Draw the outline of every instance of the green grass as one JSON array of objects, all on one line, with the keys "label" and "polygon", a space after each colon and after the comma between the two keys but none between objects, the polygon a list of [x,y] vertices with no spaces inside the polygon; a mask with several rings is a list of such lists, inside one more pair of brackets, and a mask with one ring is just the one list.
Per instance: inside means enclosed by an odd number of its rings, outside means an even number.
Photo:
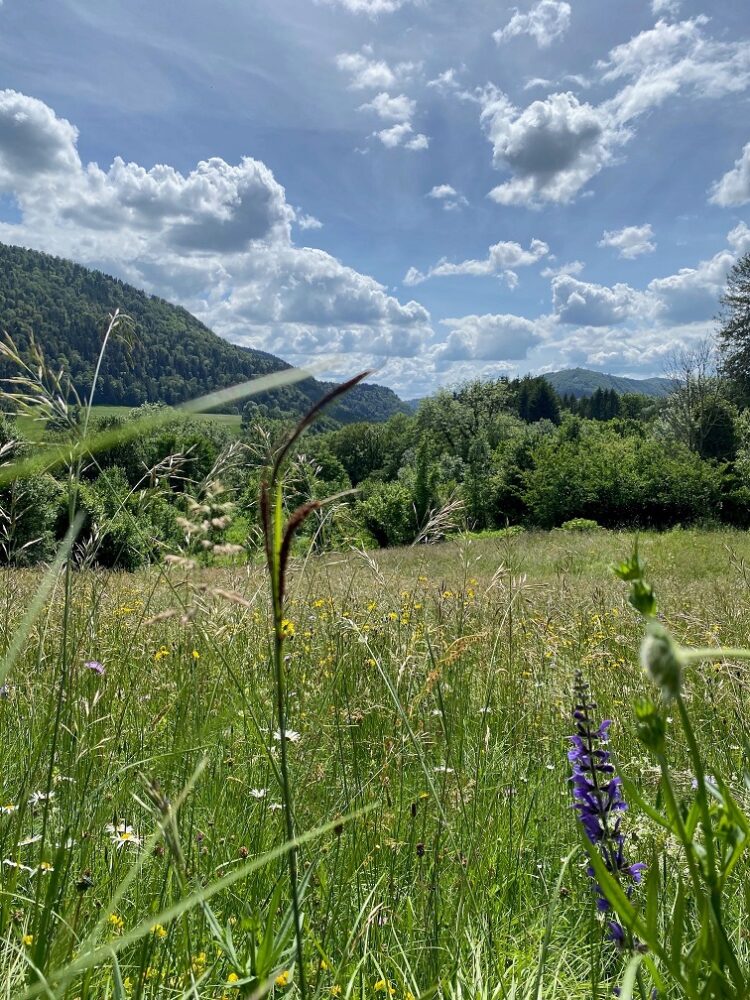
[{"label": "green grass", "polygon": [[[293,566],[287,615],[295,633],[289,641],[290,726],[300,737],[289,748],[297,830],[308,832],[363,809],[368,812],[302,846],[306,970],[311,994],[323,997],[535,997],[538,958],[550,907],[555,907],[541,983],[542,997],[591,997],[592,968],[609,971],[583,867],[566,780],[571,682],[579,666],[592,683],[602,716],[614,719],[612,736],[619,763],[649,797],[655,790],[654,768],[635,738],[631,704],[650,687],[636,661],[642,626],[609,568],[632,549],[632,534],[528,533],[359,555],[338,553],[299,561]],[[9,984],[2,996],[20,996],[41,969],[46,976],[91,950],[90,935],[121,950],[62,987],[51,985],[47,996],[70,997],[239,997],[200,906],[150,932],[159,912],[235,870],[242,876],[211,902],[243,954],[279,883],[287,906],[285,858],[278,857],[246,874],[239,869],[282,844],[267,580],[257,566],[185,571],[175,568],[133,574],[95,572],[73,576],[66,612],[62,579],[7,680],[11,694],[0,702],[0,805],[17,807],[0,816],[0,856],[34,870],[4,866],[0,899],[0,982]],[[640,548],[670,627],[679,640],[699,645],[745,645],[750,640],[750,537],[741,532],[675,531],[641,536]],[[687,682],[691,710],[709,766],[739,782],[748,717],[744,670],[718,661],[693,668]],[[204,764],[177,815],[184,868],[179,872],[162,840],[145,850],[159,823],[146,791],[152,779],[175,802]],[[0,642],[7,648],[41,576],[35,571],[4,570],[0,611]],[[635,849],[646,862],[660,845],[655,828],[639,823]],[[116,847],[106,826],[127,823],[140,843]],[[688,788],[690,775],[684,746],[671,736],[669,751]],[[290,984],[273,986],[277,997],[296,993],[293,959],[283,958],[275,972],[292,972]],[[738,936],[748,916],[740,893],[729,918]],[[105,664],[102,678],[84,666],[92,659]],[[132,943],[127,936],[145,920],[146,934]],[[55,794],[29,806],[36,792]],[[556,885],[569,852],[575,857]]]},{"label": "green grass", "polygon": [[[241,416],[237,414],[208,413],[191,414],[190,419],[221,424],[238,434],[241,427]],[[40,442],[45,440],[46,433],[44,427],[30,416],[22,415],[17,416],[17,425],[23,436],[32,441]],[[102,406],[92,406],[92,415],[93,419],[115,416],[125,417],[133,408],[125,406]]]}]

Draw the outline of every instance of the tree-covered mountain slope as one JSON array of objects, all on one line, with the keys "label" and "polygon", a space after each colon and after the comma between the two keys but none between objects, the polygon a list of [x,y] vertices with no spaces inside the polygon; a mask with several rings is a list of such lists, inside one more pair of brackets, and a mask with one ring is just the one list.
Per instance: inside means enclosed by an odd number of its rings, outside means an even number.
[{"label": "tree-covered mountain slope", "polygon": [[[183,308],[139,290],[119,280],[67,260],[31,250],[0,244],[0,331],[9,334],[20,348],[27,348],[32,332],[50,367],[67,371],[78,394],[85,398],[90,386],[109,314],[118,308],[133,320],[131,329],[108,344],[99,378],[96,397],[97,404],[137,406],[145,402],[160,402],[173,405],[254,377],[288,368],[289,364],[269,353],[236,345],[221,338]],[[385,420],[394,413],[409,410],[389,388],[372,384],[359,385],[330,414],[342,422]],[[329,385],[311,378],[256,399],[281,416],[299,414],[324,393]],[[12,374],[8,368],[0,366],[0,376]]]}]

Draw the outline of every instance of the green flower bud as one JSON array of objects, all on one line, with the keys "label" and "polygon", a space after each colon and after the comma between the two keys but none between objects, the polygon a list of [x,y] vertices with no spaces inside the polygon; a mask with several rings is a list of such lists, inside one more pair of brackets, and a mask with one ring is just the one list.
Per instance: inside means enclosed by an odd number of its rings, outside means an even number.
[{"label": "green flower bud", "polygon": [[657,754],[664,752],[666,726],[664,718],[650,699],[643,699],[638,701],[635,707],[637,732],[638,737],[644,745]]},{"label": "green flower bud", "polygon": [[640,657],[642,666],[667,699],[677,697],[680,693],[683,658],[681,649],[674,641],[666,629],[656,622],[650,622],[647,627],[647,631],[641,646]]}]

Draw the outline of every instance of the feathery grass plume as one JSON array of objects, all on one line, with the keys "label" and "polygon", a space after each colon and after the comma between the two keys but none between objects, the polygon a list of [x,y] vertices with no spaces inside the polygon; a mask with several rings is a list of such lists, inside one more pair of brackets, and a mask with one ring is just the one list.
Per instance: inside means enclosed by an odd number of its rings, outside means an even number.
[{"label": "feathery grass plume", "polygon": [[[588,841],[600,854],[608,871],[621,883],[625,883],[626,895],[630,898],[634,885],[640,884],[645,863],[629,863],[625,856],[625,836],[621,828],[621,813],[628,808],[622,793],[622,781],[616,773],[607,748],[611,720],[605,720],[597,725],[590,714],[598,707],[591,699],[590,690],[581,672],[577,670],[574,688],[575,703],[573,713],[576,731],[569,739],[572,745],[568,758],[572,766],[571,783],[575,809]],[[628,942],[625,930],[619,920],[611,919],[608,925],[609,938],[619,948],[625,948]],[[596,877],[593,866],[589,866],[588,873],[594,883],[599,912],[606,913],[611,910],[611,905]]]},{"label": "feathery grass plume", "polygon": [[[292,792],[288,763],[287,696],[286,662],[284,654],[285,642],[290,633],[284,616],[287,567],[294,535],[309,515],[326,503],[321,500],[312,500],[302,504],[285,521],[283,499],[283,469],[294,445],[302,434],[331,403],[354,387],[371,373],[366,370],[332,389],[303,417],[279,449],[271,466],[268,478],[261,481],[259,503],[271,589],[273,620],[273,657],[280,752],[280,771],[286,836],[291,843],[295,837]],[[295,935],[298,985],[302,1000],[306,999],[306,988],[299,885],[297,849],[293,847],[288,854],[289,876]]]}]

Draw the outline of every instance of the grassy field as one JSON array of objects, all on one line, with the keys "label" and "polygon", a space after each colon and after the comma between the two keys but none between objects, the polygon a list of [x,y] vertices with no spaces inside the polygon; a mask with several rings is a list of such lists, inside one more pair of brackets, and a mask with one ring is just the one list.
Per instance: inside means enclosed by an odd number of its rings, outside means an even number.
[{"label": "grassy field", "polygon": [[[636,660],[643,626],[609,567],[632,550],[632,534],[555,532],[459,541],[417,549],[325,555],[293,565],[286,628],[291,707],[287,727],[296,829],[313,834],[300,850],[307,994],[324,997],[578,998],[610,995],[615,969],[594,911],[567,781],[572,679],[579,667],[590,681],[602,716],[613,719],[612,742],[620,768],[652,799],[659,775],[634,735],[632,701],[651,687]],[[41,983],[37,995],[75,998],[250,997],[237,986],[266,928],[272,925],[277,947],[255,955],[258,969],[270,974],[276,996],[297,995],[300,978],[284,923],[288,903],[285,858],[272,853],[284,842],[267,582],[260,566],[220,570],[155,569],[138,575],[87,573],[60,581],[7,679],[0,706],[1,997],[23,996],[27,984]],[[750,644],[750,537],[740,532],[685,532],[641,536],[640,546],[667,622],[679,640],[702,646]],[[745,670],[718,659],[693,667],[686,684],[690,708],[707,761],[740,788],[749,734]],[[35,571],[4,571],[0,621],[3,645],[8,647],[40,579]],[[665,847],[657,826],[625,817],[630,847],[646,862]],[[742,951],[746,948],[747,901],[739,878],[728,924]],[[677,733],[669,735],[669,753],[685,790],[692,780],[685,749]],[[159,794],[178,807],[176,829],[159,834]],[[210,900],[225,939],[229,928],[236,956],[195,897],[226,881]],[[79,960],[79,972],[67,981],[54,973]]]},{"label": "grassy field", "polygon": [[[45,427],[31,416],[21,414],[16,417],[18,427],[23,436],[32,441],[45,441]],[[202,413],[191,415],[191,419],[218,423],[225,426],[238,434],[241,427],[241,418],[240,414]],[[132,408],[125,406],[102,406],[92,406],[92,415],[93,419],[114,416],[126,417]]]}]

